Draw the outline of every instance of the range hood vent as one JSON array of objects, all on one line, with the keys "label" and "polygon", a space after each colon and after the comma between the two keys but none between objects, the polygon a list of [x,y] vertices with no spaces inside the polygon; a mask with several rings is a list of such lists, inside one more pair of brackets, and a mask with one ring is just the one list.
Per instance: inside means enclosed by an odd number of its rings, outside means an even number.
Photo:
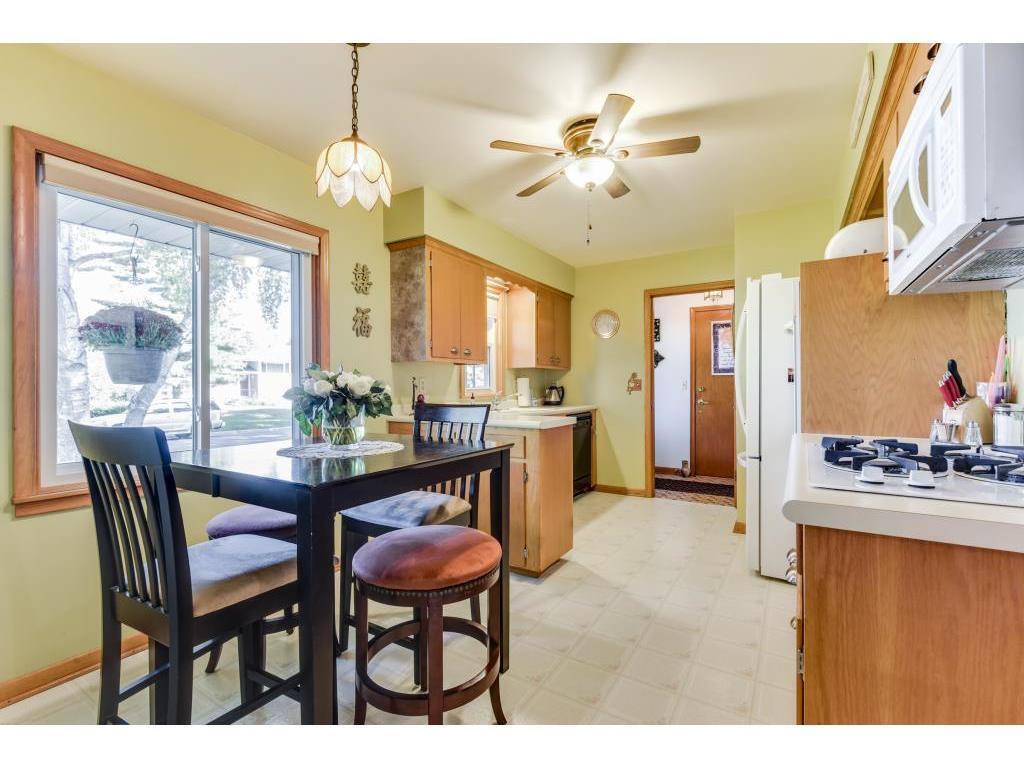
[{"label": "range hood vent", "polygon": [[968,262],[944,278],[944,282],[957,283],[993,280],[1000,280],[1024,277],[1024,247],[1005,248],[986,250],[976,255]]}]

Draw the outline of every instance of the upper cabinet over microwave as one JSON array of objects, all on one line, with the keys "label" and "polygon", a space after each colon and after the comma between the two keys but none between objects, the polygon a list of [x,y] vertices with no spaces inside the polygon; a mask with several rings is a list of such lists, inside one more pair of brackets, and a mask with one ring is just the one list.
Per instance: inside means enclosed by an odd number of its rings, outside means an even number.
[{"label": "upper cabinet over microwave", "polygon": [[886,196],[890,293],[960,292],[1006,288],[1024,279],[1024,44],[957,44],[943,43],[899,141],[891,164]]}]

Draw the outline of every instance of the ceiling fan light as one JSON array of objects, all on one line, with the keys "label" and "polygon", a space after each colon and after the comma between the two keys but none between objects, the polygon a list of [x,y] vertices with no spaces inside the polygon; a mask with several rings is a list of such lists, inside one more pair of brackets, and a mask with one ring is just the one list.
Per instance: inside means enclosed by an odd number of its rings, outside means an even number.
[{"label": "ceiling fan light", "polygon": [[613,172],[615,165],[613,160],[607,157],[598,155],[588,155],[576,159],[566,167],[564,172],[569,181],[578,187],[583,188],[591,186],[599,186],[609,179]]}]

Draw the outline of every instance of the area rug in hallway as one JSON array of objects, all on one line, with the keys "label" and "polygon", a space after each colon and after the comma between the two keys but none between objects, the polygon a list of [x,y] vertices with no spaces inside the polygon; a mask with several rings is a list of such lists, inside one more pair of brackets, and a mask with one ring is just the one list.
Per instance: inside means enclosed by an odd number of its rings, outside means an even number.
[{"label": "area rug in hallway", "polygon": [[655,486],[657,490],[662,490],[689,493],[695,493],[711,495],[732,497],[734,493],[734,483],[730,480],[723,480],[716,482],[711,482],[693,478],[673,477],[658,475],[655,479]]}]

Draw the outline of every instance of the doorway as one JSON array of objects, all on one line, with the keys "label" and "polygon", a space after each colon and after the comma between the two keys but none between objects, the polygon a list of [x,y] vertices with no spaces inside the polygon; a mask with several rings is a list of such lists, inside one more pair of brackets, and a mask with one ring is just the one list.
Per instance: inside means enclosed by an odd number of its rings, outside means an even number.
[{"label": "doorway", "polygon": [[735,418],[733,336],[733,282],[723,282],[645,290],[645,344],[647,365],[646,412],[646,494],[651,496],[733,506],[735,489]]}]

